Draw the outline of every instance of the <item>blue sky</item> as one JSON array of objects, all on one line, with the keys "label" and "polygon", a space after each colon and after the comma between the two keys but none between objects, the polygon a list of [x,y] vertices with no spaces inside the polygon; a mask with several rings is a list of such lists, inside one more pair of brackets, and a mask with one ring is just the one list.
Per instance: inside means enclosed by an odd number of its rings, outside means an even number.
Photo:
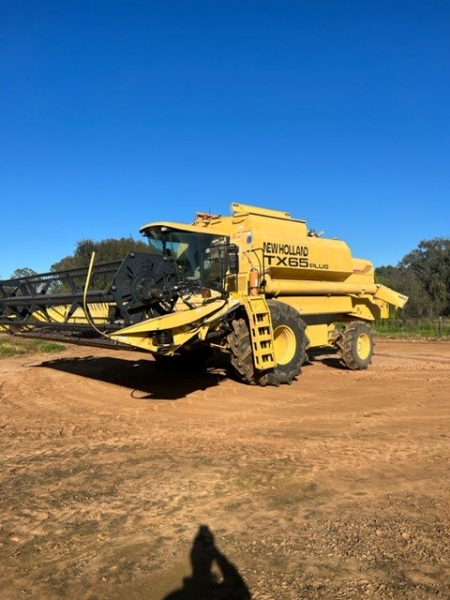
[{"label": "blue sky", "polygon": [[0,277],[7,278],[16,268],[29,267],[40,272],[73,251],[78,240],[128,236],[139,237],[138,228],[146,222],[164,219],[191,223],[197,210],[226,214],[234,201],[290,211],[293,216],[307,220],[310,227],[347,241],[354,255],[373,260],[376,265],[395,264],[423,239],[450,235],[450,3],[446,0],[413,1],[279,0],[191,0],[0,0],[1,78],[0,115]]}]

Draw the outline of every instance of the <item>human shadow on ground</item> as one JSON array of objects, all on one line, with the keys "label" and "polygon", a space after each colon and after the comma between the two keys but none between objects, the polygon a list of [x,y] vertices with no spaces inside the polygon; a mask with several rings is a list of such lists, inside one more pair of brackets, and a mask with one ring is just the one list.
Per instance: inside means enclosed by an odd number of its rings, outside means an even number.
[{"label": "human shadow on ground", "polygon": [[[251,600],[252,596],[243,578],[234,564],[230,562],[227,558],[216,546],[213,534],[207,525],[201,525],[193,542],[190,557],[192,568],[192,575],[183,579],[183,587],[166,595],[162,600]],[[220,572],[218,576],[216,569]]]},{"label": "human shadow on ground", "polygon": [[143,359],[126,359],[106,356],[102,357],[93,356],[74,358],[59,358],[42,362],[38,367],[49,368],[123,387],[130,389],[133,397],[140,400],[175,400],[183,398],[193,392],[217,386],[225,378],[225,374],[217,370],[192,371],[180,370],[172,373],[160,367],[155,361]]}]

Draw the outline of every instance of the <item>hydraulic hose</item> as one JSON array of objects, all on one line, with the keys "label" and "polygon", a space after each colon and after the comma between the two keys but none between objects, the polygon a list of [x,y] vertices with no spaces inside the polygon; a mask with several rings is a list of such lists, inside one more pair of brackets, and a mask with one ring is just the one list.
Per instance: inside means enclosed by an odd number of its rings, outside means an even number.
[{"label": "hydraulic hose", "polygon": [[104,337],[110,339],[108,335],[101,331],[95,324],[90,313],[88,306],[87,299],[88,291],[92,274],[95,258],[95,251],[93,251],[90,261],[87,275],[84,288],[83,295],[83,309],[87,320],[89,324],[99,335]]}]

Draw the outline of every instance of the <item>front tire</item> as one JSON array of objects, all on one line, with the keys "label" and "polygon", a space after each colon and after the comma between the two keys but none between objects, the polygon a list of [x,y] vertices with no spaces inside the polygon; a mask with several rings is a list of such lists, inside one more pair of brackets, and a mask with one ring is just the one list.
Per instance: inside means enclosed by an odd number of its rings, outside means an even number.
[{"label": "front tire", "polygon": [[372,329],[366,323],[355,321],[349,324],[344,330],[337,343],[341,354],[341,359],[345,366],[351,370],[364,370],[371,364],[374,348],[374,341]]},{"label": "front tire", "polygon": [[301,366],[307,359],[306,351],[307,339],[305,333],[305,324],[300,318],[298,311],[288,305],[276,300],[267,300],[271,316],[274,339],[274,352],[277,366],[269,371],[258,371],[254,365],[250,335],[247,320],[242,317],[235,319],[232,323],[232,331],[228,337],[228,341],[231,354],[231,372],[237,379],[251,385],[259,385],[263,386],[270,385],[290,384],[301,371]]}]

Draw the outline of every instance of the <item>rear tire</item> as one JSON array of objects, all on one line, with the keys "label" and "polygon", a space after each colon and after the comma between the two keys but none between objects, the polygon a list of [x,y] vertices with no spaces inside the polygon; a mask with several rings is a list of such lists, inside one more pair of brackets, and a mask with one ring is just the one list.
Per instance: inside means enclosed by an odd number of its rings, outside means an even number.
[{"label": "rear tire", "polygon": [[274,336],[274,352],[277,365],[272,371],[259,371],[255,368],[248,325],[246,319],[242,317],[235,319],[232,323],[232,332],[227,336],[231,354],[231,373],[239,380],[251,385],[259,385],[263,386],[270,385],[290,384],[301,371],[301,366],[307,359],[306,351],[307,339],[305,333],[305,324],[300,318],[298,311],[288,305],[276,300],[268,300],[267,303],[270,311]]},{"label": "rear tire", "polygon": [[337,342],[341,355],[341,360],[348,369],[353,370],[364,370],[371,364],[374,348],[374,341],[372,329],[366,323],[355,321],[349,324],[344,330]]}]

